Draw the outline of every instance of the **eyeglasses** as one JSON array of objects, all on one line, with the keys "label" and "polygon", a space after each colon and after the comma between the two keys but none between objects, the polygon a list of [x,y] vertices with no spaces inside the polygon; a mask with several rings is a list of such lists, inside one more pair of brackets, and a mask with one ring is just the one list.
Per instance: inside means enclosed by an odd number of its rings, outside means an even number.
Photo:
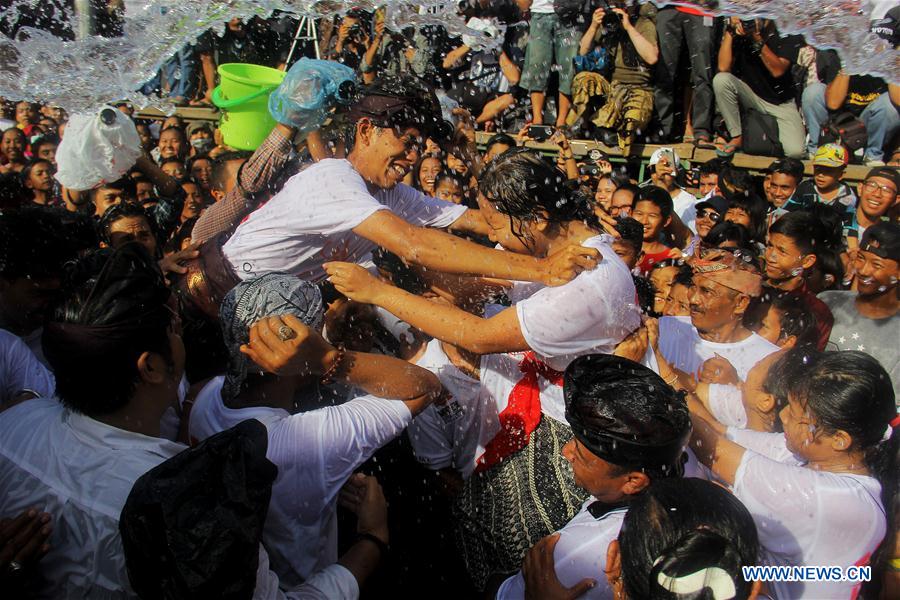
[{"label": "eyeglasses", "polygon": [[868,181],[863,184],[863,187],[867,188],[870,192],[874,192],[879,191],[886,194],[891,195],[897,195],[897,190],[890,186],[879,184],[873,181]]},{"label": "eyeglasses", "polygon": [[697,216],[698,219],[706,218],[715,223],[721,221],[722,217],[719,213],[710,209],[706,209],[699,212]]}]

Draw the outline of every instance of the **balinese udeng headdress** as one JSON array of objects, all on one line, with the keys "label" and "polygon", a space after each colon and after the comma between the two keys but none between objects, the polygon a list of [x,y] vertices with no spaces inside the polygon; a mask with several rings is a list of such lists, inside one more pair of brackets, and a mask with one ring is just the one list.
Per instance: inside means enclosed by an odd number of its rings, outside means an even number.
[{"label": "balinese udeng headdress", "polygon": [[234,398],[238,393],[249,371],[256,369],[249,358],[240,351],[241,345],[249,343],[249,331],[253,324],[267,316],[294,315],[310,328],[317,329],[321,326],[324,313],[322,296],[316,285],[284,273],[270,273],[240,283],[227,294],[220,309],[220,319],[224,340],[229,353],[228,368],[222,394],[224,398]]},{"label": "balinese udeng headdress", "polygon": [[[635,362],[614,355],[598,354],[578,357],[567,368],[564,377],[565,416],[575,436],[591,453],[612,464],[630,467],[655,467],[678,466],[691,432],[691,423],[684,396],[676,392],[651,370]],[[637,397],[659,406],[635,410],[630,403]]]},{"label": "balinese udeng headdress", "polygon": [[376,126],[387,128],[413,126],[421,130],[422,135],[440,141],[449,138],[453,130],[452,126],[442,118],[441,106],[433,90],[423,82],[411,76],[385,76],[361,91],[359,98],[350,109],[348,115],[350,122],[354,123],[362,118],[369,118]]}]

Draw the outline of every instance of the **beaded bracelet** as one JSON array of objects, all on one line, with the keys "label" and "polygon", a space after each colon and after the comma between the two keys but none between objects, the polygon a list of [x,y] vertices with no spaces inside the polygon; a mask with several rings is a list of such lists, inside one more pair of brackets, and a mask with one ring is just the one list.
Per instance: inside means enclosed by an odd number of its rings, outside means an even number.
[{"label": "beaded bracelet", "polygon": [[345,348],[342,346],[337,346],[337,356],[328,368],[323,374],[320,381],[324,386],[333,382],[333,379],[341,365],[346,354]]}]

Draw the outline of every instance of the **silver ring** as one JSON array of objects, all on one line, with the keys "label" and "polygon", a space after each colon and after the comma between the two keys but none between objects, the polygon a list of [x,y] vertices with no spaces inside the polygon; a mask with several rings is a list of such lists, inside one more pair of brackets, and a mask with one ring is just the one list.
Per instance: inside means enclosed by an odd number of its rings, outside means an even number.
[{"label": "silver ring", "polygon": [[8,571],[12,573],[18,573],[22,571],[24,567],[21,563],[15,560],[11,560],[7,566]]},{"label": "silver ring", "polygon": [[283,341],[287,341],[296,337],[296,333],[293,329],[286,325],[281,325],[278,330],[278,337]]}]

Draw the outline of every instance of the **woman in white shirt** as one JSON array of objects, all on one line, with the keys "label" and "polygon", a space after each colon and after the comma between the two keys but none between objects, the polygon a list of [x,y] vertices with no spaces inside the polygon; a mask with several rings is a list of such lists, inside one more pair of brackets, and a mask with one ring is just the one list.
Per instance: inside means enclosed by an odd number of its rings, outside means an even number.
[{"label": "woman in white shirt", "polygon": [[[476,586],[483,586],[491,573],[516,571],[528,547],[569,521],[579,509],[585,494],[574,484],[570,467],[559,451],[572,436],[566,421],[560,374],[576,356],[592,353],[612,353],[618,343],[641,325],[634,286],[629,270],[612,249],[610,237],[604,236],[589,201],[566,186],[564,175],[535,154],[524,149],[508,151],[490,163],[479,180],[479,206],[490,229],[490,238],[510,252],[537,257],[548,256],[564,245],[577,244],[597,249],[603,257],[597,266],[558,288],[533,286],[521,301],[485,319],[452,306],[440,305],[377,280],[360,267],[345,263],[328,263],[324,266],[336,288],[353,300],[378,305],[428,335],[480,355],[481,402],[497,411],[484,417],[493,420],[484,425],[474,474],[468,481],[455,510],[460,521],[465,559]],[[522,286],[514,286],[509,297],[519,297]],[[483,515],[494,514],[494,522],[489,522]]]},{"label": "woman in white shirt", "polygon": [[[733,487],[735,495],[744,503],[756,521],[762,549],[762,564],[786,566],[839,566],[843,568],[872,564],[874,582],[884,555],[893,551],[892,535],[879,553],[875,553],[892,523],[890,513],[896,491],[897,418],[890,376],[874,358],[861,352],[831,352],[808,355],[806,368],[794,376],[788,385],[788,405],[780,412],[785,431],[780,443],[748,449],[730,440],[732,436],[695,415],[692,445],[700,461],[710,467],[715,475]],[[770,582],[776,598],[855,598],[860,584],[853,581]],[[778,460],[791,453],[804,463],[798,466]]]}]

